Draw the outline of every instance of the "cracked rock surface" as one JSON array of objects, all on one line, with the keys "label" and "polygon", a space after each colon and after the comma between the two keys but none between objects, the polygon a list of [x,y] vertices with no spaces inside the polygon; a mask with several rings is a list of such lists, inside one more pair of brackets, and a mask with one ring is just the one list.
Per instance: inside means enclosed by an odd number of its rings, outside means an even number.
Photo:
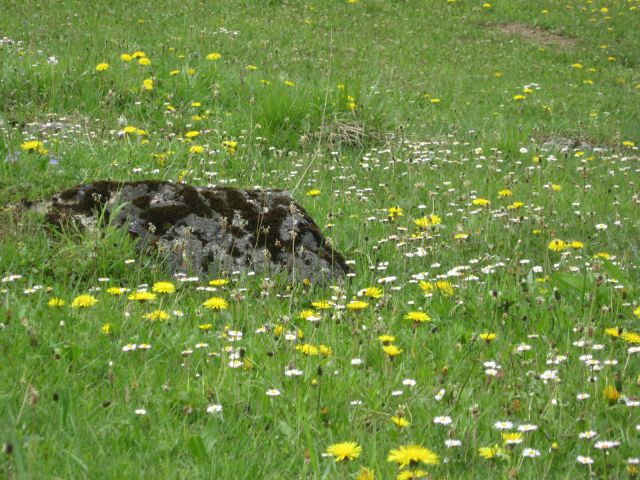
[{"label": "cracked rock surface", "polygon": [[148,180],[133,182],[100,181],[79,185],[56,194],[43,204],[48,222],[55,225],[73,222],[85,228],[96,228],[102,215],[104,224],[110,223],[126,229],[138,242],[139,249],[156,248],[174,273],[213,273],[248,270],[270,274],[286,271],[290,278],[310,280],[316,282],[344,276],[349,270],[344,257],[330,246],[313,220],[288,192],[279,190],[245,190],[225,187],[207,188],[169,182]]}]

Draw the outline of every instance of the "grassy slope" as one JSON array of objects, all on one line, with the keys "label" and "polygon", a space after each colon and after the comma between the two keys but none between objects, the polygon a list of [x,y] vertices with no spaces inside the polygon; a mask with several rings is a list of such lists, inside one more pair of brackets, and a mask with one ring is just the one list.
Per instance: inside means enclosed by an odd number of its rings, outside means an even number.
[{"label": "grassy slope", "polygon": [[[397,470],[385,460],[390,448],[418,442],[451,459],[435,476],[500,476],[515,468],[523,478],[584,475],[588,468],[576,463],[576,455],[593,455],[597,475],[623,476],[625,458],[637,455],[634,409],[605,403],[601,392],[620,370],[627,395],[637,396],[638,365],[625,354],[627,345],[603,335],[603,327],[638,328],[631,303],[637,299],[637,150],[623,147],[623,140],[639,143],[638,2],[496,1],[489,10],[476,1],[358,2],[162,2],[162,9],[122,2],[96,9],[85,2],[1,2],[0,34],[25,43],[0,47],[0,156],[19,159],[0,163],[0,198],[3,204],[25,197],[35,198],[88,179],[156,177],[290,188],[321,224],[336,224],[326,232],[356,263],[357,277],[338,293],[317,285],[309,291],[276,285],[264,296],[258,279],[243,278],[216,292],[230,301],[231,309],[215,315],[199,306],[210,294],[188,284],[149,307],[105,294],[107,284],[131,287],[169,278],[141,259],[130,267],[121,260],[137,257],[131,245],[116,232],[79,239],[43,235],[38,220],[2,213],[0,272],[23,274],[22,279],[4,284],[0,347],[7,357],[0,368],[3,442],[13,445],[13,454],[1,457],[0,473],[18,478],[147,476],[233,478],[345,478],[367,465],[386,479]],[[509,462],[480,459],[476,448],[502,442],[492,423],[506,419],[541,426],[524,444],[540,450],[543,458],[521,461],[518,448]],[[334,296],[343,305],[360,290],[391,274],[399,279],[364,311],[329,313],[317,328],[297,316],[312,301]],[[566,48],[503,34],[491,25],[508,22],[538,25],[577,40]],[[71,119],[66,133],[32,136],[46,141],[47,155],[19,152],[33,121],[43,122],[49,112]],[[453,299],[439,294],[425,299],[413,276],[424,272],[429,280],[465,264],[478,281],[449,277],[457,286]],[[540,141],[557,135],[613,148],[607,152],[555,152],[534,163]],[[603,250],[614,256],[629,278],[626,293],[592,280],[608,268],[591,259]],[[244,330],[242,343],[253,369],[229,369],[224,326]],[[330,442],[358,440],[364,451],[354,463],[336,464],[320,456]],[[304,331],[304,341],[333,347],[331,358],[304,357],[277,328]],[[602,453],[576,435],[590,428],[622,443],[605,470]],[[323,120],[335,134],[340,124],[364,132],[357,146],[317,138]],[[431,239],[412,240],[413,219],[434,212],[444,220]],[[530,374],[556,368],[545,363],[554,354],[570,355],[559,369],[563,383],[545,385]],[[620,361],[589,382],[590,372],[578,358],[583,352]],[[85,311],[67,308],[74,296],[100,285],[99,304]],[[392,362],[384,356],[376,336],[391,332],[404,353]],[[563,256],[546,248],[550,239],[582,240],[586,247]],[[431,314],[434,323],[414,329],[403,315],[420,307]],[[142,315],[157,308],[185,313],[167,323],[143,321]],[[121,62],[119,54],[142,49],[153,63],[147,67]],[[202,341],[223,356],[207,358],[202,349],[185,358],[180,352]],[[493,359],[503,367],[499,378],[485,377],[482,362]],[[117,138],[125,123],[149,131],[147,136]],[[388,418],[401,411],[413,424],[399,431]],[[153,344],[149,352],[121,353],[128,342]],[[451,414],[454,428],[434,427],[433,416]],[[450,436],[463,440],[463,448],[448,452],[442,442]],[[238,154],[231,156],[220,145],[226,138],[239,141]],[[579,339],[604,345],[605,353],[574,346]],[[533,82],[541,87],[519,102],[512,98]],[[405,216],[388,222],[387,208],[401,205]],[[294,363],[305,375],[290,380],[282,371]],[[585,274],[588,297],[569,285]],[[472,341],[478,333],[496,331],[495,342]],[[46,307],[53,294],[68,301],[62,309]],[[487,210],[470,204],[477,195],[493,201]],[[203,412],[211,403],[223,404],[222,416]],[[534,347],[524,354],[511,354],[520,341]],[[26,295],[23,290],[35,284],[53,288]],[[284,394],[271,400],[263,392],[277,386]],[[190,154],[193,144],[219,153]],[[141,91],[143,79],[154,78],[154,90]],[[183,139],[190,129],[203,132],[192,142]],[[525,204],[519,211],[503,209],[517,199]],[[197,325],[212,321],[214,332],[202,333]],[[387,132],[396,135],[386,148],[379,140]],[[578,392],[590,392],[591,401],[577,403]],[[515,196],[501,199],[497,191],[509,187]],[[406,377],[418,381],[414,390],[401,385]],[[480,268],[498,264],[495,275],[486,275]],[[112,335],[100,334],[103,323],[113,324]],[[311,187],[322,190],[318,198],[303,195]],[[442,388],[448,391],[440,404],[432,398]],[[111,64],[107,72],[94,71],[100,61]],[[212,63],[205,55],[220,51],[222,58]],[[347,106],[349,94],[359,106],[353,113]],[[405,257],[422,246],[427,256]],[[469,234],[467,241],[453,240],[457,231]],[[267,334],[252,333],[263,324],[270,326]],[[362,367],[351,367],[351,358],[363,358]],[[143,406],[149,415],[136,417],[134,410]]]}]

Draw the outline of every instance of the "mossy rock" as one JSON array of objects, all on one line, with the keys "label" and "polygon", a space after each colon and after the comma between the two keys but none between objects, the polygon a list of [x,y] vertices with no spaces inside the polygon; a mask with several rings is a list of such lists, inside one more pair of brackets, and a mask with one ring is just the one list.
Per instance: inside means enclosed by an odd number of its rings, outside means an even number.
[{"label": "mossy rock", "polygon": [[109,223],[126,229],[137,240],[140,249],[154,248],[165,258],[172,272],[189,274],[252,271],[273,274],[286,271],[291,278],[325,281],[344,276],[349,270],[343,256],[329,245],[319,228],[303,207],[296,203],[290,193],[282,190],[245,190],[225,187],[207,188],[163,181],[150,180],[133,182],[100,181],[79,185],[56,194],[39,206],[45,210],[47,222],[57,226],[72,222],[84,228],[96,228]]}]

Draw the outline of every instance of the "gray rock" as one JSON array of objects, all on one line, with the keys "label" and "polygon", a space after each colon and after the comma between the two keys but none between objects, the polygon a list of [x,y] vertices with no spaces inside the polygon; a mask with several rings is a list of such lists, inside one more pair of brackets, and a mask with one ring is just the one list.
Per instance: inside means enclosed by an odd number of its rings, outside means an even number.
[{"label": "gray rock", "polygon": [[99,181],[77,186],[57,194],[39,206],[45,210],[47,222],[57,226],[71,221],[85,228],[92,228],[109,222],[123,228],[136,238],[141,249],[156,248],[173,272],[194,273],[218,273],[224,271],[249,270],[271,274],[287,271],[289,278],[300,280],[306,278],[315,282],[341,277],[350,270],[343,256],[329,245],[318,227],[304,209],[296,203],[289,192],[278,190],[245,190],[224,187],[206,188],[160,181],[117,182],[111,181]]},{"label": "gray rock", "polygon": [[542,151],[548,152],[551,151],[557,151],[564,152],[578,150],[587,151],[591,151],[595,148],[590,144],[582,140],[560,137],[548,137],[541,146]]}]

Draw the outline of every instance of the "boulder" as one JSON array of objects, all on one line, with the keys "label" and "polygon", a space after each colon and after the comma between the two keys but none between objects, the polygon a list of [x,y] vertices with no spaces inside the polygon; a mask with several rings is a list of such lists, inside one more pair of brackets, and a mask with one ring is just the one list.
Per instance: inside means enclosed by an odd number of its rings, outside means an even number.
[{"label": "boulder", "polygon": [[344,276],[349,270],[344,257],[330,246],[314,221],[286,190],[247,190],[224,187],[207,188],[165,181],[148,180],[131,182],[100,181],[79,185],[56,194],[43,204],[47,221],[55,226],[72,222],[85,228],[95,228],[109,223],[124,228],[138,240],[137,244],[141,249],[154,248],[165,258],[171,271],[175,273],[210,274],[240,270],[262,272],[272,275],[285,271],[292,280],[308,279],[314,282],[325,281]]}]

